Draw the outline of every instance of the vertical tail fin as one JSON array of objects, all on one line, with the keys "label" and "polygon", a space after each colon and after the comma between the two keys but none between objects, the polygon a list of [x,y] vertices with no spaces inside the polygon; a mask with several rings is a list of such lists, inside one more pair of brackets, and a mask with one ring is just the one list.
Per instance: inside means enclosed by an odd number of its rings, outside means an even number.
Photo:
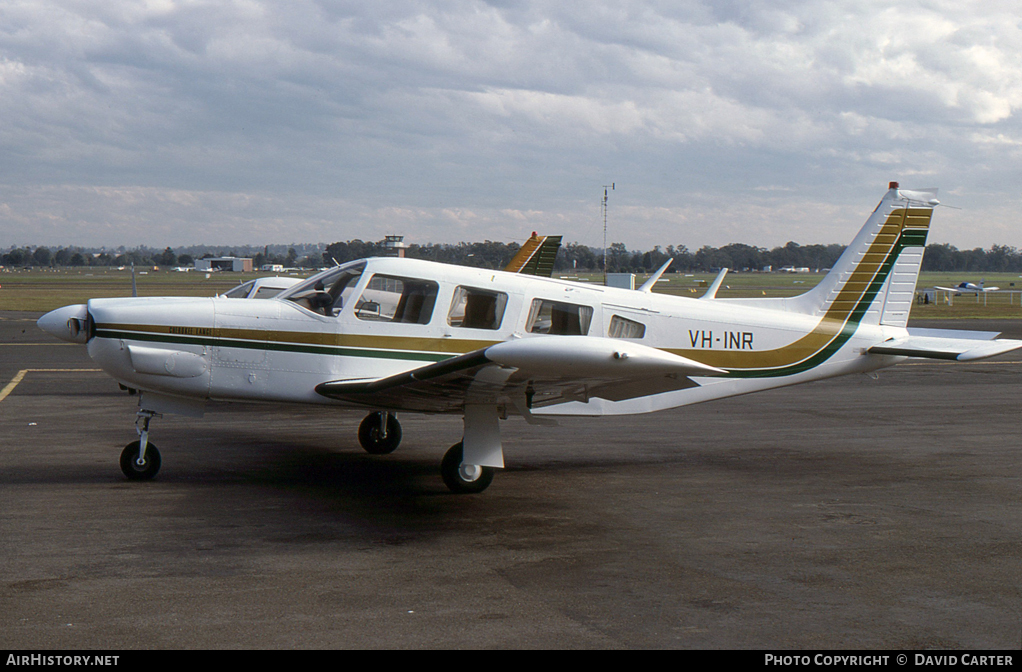
[{"label": "vertical tail fin", "polygon": [[845,323],[883,324],[904,327],[907,323],[933,209],[938,203],[935,190],[912,191],[899,189],[897,182],[892,182],[890,188],[863,227],[822,282],[806,294],[788,300],[789,310],[827,317]]},{"label": "vertical tail fin", "polygon": [[504,270],[508,272],[547,277],[551,277],[557,253],[561,244],[562,236],[540,236],[535,232],[522,247]]}]

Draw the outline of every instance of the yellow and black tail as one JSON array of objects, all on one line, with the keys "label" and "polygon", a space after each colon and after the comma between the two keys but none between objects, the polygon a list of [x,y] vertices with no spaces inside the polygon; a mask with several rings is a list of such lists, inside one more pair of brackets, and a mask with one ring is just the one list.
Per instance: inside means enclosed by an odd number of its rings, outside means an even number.
[{"label": "yellow and black tail", "polygon": [[534,232],[527,242],[526,242],[504,270],[508,272],[547,277],[551,277],[557,253],[561,244],[562,236],[540,236]]}]

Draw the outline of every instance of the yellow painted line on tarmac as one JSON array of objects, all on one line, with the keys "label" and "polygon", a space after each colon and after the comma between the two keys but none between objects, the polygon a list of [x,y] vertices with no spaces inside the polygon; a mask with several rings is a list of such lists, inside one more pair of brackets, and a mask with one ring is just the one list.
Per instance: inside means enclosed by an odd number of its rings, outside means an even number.
[{"label": "yellow painted line on tarmac", "polygon": [[93,368],[84,369],[82,368],[43,368],[39,369],[26,369],[20,370],[4,388],[0,392],[0,403],[12,392],[28,373],[33,372],[101,372],[103,369]]}]

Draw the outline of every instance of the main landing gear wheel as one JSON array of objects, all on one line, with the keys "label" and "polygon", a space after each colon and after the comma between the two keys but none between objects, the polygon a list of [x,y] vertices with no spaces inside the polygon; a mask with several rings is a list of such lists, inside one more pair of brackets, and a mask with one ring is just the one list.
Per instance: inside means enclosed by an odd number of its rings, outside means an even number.
[{"label": "main landing gear wheel", "polygon": [[131,480],[151,480],[157,475],[161,466],[161,456],[155,445],[151,442],[147,444],[144,460],[139,462],[139,457],[141,441],[134,441],[125,447],[120,457],[120,466],[125,476]]},{"label": "main landing gear wheel", "polygon": [[492,482],[495,472],[494,468],[474,465],[462,465],[463,455],[463,443],[459,442],[449,449],[442,460],[441,469],[442,478],[447,486],[452,492],[460,494],[465,493],[469,494],[483,492]]},{"label": "main landing gear wheel", "polygon": [[359,442],[368,453],[376,455],[388,454],[394,451],[400,443],[402,438],[401,425],[393,413],[373,412],[366,416],[359,426],[358,434]]}]

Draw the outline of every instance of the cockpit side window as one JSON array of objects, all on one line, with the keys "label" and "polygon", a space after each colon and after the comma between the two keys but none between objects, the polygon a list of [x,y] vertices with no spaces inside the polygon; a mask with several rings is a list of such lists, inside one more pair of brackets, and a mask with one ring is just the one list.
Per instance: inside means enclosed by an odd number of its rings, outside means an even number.
[{"label": "cockpit side window", "polygon": [[504,293],[459,286],[455,291],[448,317],[448,324],[453,327],[496,330],[500,327],[509,296]]},{"label": "cockpit side window", "polygon": [[425,280],[382,275],[373,275],[355,306],[355,316],[361,320],[421,324],[428,324],[432,316],[439,288],[437,283]]},{"label": "cockpit side window", "polygon": [[365,263],[361,262],[342,266],[309,279],[309,280],[281,293],[281,298],[290,300],[310,310],[328,316],[338,315],[353,292],[364,269]]},{"label": "cockpit side window", "polygon": [[532,304],[526,328],[529,333],[537,333],[555,335],[584,335],[588,334],[593,314],[593,307],[577,305],[542,299],[534,299]]}]

